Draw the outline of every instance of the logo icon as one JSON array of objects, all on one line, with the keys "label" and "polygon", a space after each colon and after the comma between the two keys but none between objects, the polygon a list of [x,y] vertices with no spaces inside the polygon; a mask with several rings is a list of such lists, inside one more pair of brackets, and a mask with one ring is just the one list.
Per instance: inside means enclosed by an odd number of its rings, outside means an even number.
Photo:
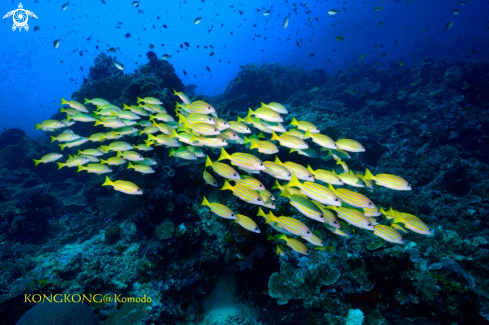
[{"label": "logo icon", "polygon": [[18,9],[8,12],[3,18],[4,19],[8,17],[12,16],[14,24],[12,26],[12,31],[15,31],[18,27],[20,33],[23,27],[27,32],[29,29],[29,27],[27,23],[28,21],[28,16],[30,16],[37,19],[38,18],[33,12],[23,9],[23,5],[19,2]]}]

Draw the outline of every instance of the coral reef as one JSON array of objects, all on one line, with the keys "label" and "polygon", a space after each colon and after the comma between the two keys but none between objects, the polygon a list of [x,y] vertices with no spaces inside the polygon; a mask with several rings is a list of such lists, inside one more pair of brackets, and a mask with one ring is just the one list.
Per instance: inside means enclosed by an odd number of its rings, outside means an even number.
[{"label": "coral reef", "polygon": [[[477,61],[448,62],[425,59],[420,66],[411,68],[356,64],[330,78],[322,71],[307,72],[295,67],[287,68],[274,64],[261,67],[247,64],[214,105],[222,117],[232,120],[239,111],[270,101],[281,101],[290,112],[284,125],[293,117],[315,123],[321,131],[334,139],[350,136],[368,148],[363,155],[353,154],[348,163],[352,170],[404,175],[414,189],[408,193],[389,191],[380,187],[358,190],[385,208],[392,207],[417,215],[430,226],[434,236],[422,236],[411,232],[404,234],[404,246],[384,242],[360,229],[356,238],[346,239],[336,236],[323,227],[315,227],[326,246],[335,246],[331,253],[311,249],[308,258],[292,253],[278,258],[275,247],[263,235],[276,233],[255,216],[257,210],[236,200],[233,195],[204,184],[201,165],[176,163],[161,146],[145,155],[158,161],[155,174],[140,176],[123,168],[114,168],[115,177],[140,183],[145,195],[131,197],[102,187],[103,177],[86,175],[67,168],[57,171],[54,164],[33,165],[32,159],[59,150],[45,135],[34,140],[15,128],[0,134],[0,257],[0,301],[1,323],[10,324],[29,314],[32,305],[20,303],[24,294],[51,292],[117,294],[152,297],[152,304],[90,304],[91,308],[103,324],[222,324],[231,322],[245,324],[452,324],[486,324],[489,320],[489,224],[485,217],[489,214],[489,108],[489,64]],[[88,80],[71,98],[77,99],[103,97],[118,105],[136,103],[136,96],[152,96],[161,99],[170,113],[175,101],[171,88],[181,91],[184,87],[169,64],[149,55],[150,63],[140,67],[138,74],[124,74],[114,69],[111,57],[100,55]],[[224,320],[206,316],[209,295],[215,291],[218,298],[224,290],[218,284],[223,274],[233,277],[233,305],[243,305],[248,312],[241,314],[228,314]],[[204,195],[254,219],[263,233],[254,234],[229,221],[215,216],[199,204]],[[297,157],[296,163],[340,171],[322,151],[319,158]],[[294,215],[294,210],[277,197],[278,215]],[[98,132],[94,126],[77,123],[72,130],[85,134]],[[274,179],[263,175],[263,184],[270,189]],[[65,156],[75,152],[65,148]],[[218,151],[208,150],[215,157]]]}]

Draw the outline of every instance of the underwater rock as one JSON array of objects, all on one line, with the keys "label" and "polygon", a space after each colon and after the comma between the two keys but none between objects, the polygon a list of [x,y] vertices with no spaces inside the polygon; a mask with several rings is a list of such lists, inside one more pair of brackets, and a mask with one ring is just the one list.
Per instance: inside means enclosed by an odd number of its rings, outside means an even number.
[{"label": "underwater rock", "polygon": [[34,324],[43,325],[57,325],[61,324],[78,325],[95,325],[99,324],[100,320],[90,307],[84,303],[50,303],[45,301],[42,303],[38,303],[22,316],[20,320],[15,325],[30,325]]},{"label": "underwater rock", "polygon": [[16,145],[23,139],[26,134],[23,130],[15,128],[11,129],[9,129],[0,134],[0,150],[4,149],[6,145]]},{"label": "underwater rock", "polygon": [[113,226],[105,230],[105,238],[108,243],[113,243],[119,239],[121,234],[121,228],[118,226]]},{"label": "underwater rock", "polygon": [[159,225],[156,229],[154,234],[158,239],[162,240],[171,238],[175,229],[175,224],[171,221],[166,221]]}]

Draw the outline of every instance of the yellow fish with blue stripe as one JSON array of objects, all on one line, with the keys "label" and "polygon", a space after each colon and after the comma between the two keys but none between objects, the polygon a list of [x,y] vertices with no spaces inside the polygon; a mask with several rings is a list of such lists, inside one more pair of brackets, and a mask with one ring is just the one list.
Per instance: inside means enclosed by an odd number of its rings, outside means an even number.
[{"label": "yellow fish with blue stripe", "polygon": [[230,209],[224,205],[221,204],[216,202],[210,203],[207,199],[205,196],[201,205],[206,206],[210,208],[212,212],[223,218],[228,219],[236,219],[236,214]]},{"label": "yellow fish with blue stripe", "polygon": [[216,173],[225,178],[230,179],[239,180],[240,176],[236,170],[230,166],[226,164],[218,162],[212,162],[208,155],[206,161],[205,167],[211,167],[214,171]]},{"label": "yellow fish with blue stripe", "polygon": [[342,180],[333,172],[327,170],[319,169],[313,170],[308,164],[307,170],[313,175],[315,179],[323,182],[326,183],[334,185],[342,185],[344,184]]},{"label": "yellow fish with blue stripe", "polygon": [[412,189],[410,184],[405,180],[399,176],[388,174],[377,174],[375,177],[367,168],[364,177],[366,179],[370,179],[375,181],[376,185],[382,186],[390,189],[402,191],[408,191]]},{"label": "yellow fish with blue stripe", "polygon": [[260,230],[257,225],[253,220],[246,216],[239,214],[236,215],[235,223],[239,224],[239,225],[248,230],[256,233],[260,233]]},{"label": "yellow fish with blue stripe", "polygon": [[112,181],[107,177],[106,178],[106,179],[102,186],[113,186],[115,191],[116,190],[122,192],[126,194],[135,195],[142,195],[143,191],[135,184],[131,182],[122,180]]},{"label": "yellow fish with blue stripe", "polygon": [[298,179],[306,181],[314,182],[314,178],[310,171],[308,169],[301,165],[290,161],[288,161],[284,163],[281,162],[277,156],[274,163],[284,166],[287,169],[292,173],[295,174]]},{"label": "yellow fish with blue stripe", "polygon": [[297,252],[305,255],[309,255],[307,247],[302,243],[292,238],[289,238],[284,234],[279,237],[279,238],[285,241],[287,246],[288,246]]},{"label": "yellow fish with blue stripe", "polygon": [[232,154],[233,155],[228,154],[224,148],[221,148],[221,154],[218,161],[229,159],[233,165],[241,167],[246,169],[253,170],[265,170],[266,168],[262,161],[256,157],[250,154],[239,152]]},{"label": "yellow fish with blue stripe", "polygon": [[283,216],[277,217],[270,211],[268,215],[264,213],[264,212],[260,207],[257,215],[265,218],[267,224],[274,223],[278,224],[281,227],[290,233],[296,235],[306,237],[312,237],[313,235],[312,231],[304,224],[298,220],[294,218]]},{"label": "yellow fish with blue stripe", "polygon": [[374,235],[383,239],[389,242],[401,244],[404,244],[403,238],[397,230],[391,227],[384,225],[379,224],[374,226]]},{"label": "yellow fish with blue stripe", "polygon": [[265,121],[272,122],[283,122],[283,119],[279,113],[272,109],[267,107],[262,107],[257,109],[256,110],[256,111],[251,110],[251,108],[249,108],[249,112],[247,118],[249,118],[253,115]]},{"label": "yellow fish with blue stripe", "polygon": [[226,179],[223,186],[220,190],[231,190],[235,196],[239,197],[239,198],[248,203],[259,205],[263,205],[265,203],[264,202],[261,196],[255,191],[245,186],[238,185],[232,186]]},{"label": "yellow fish with blue stripe", "polygon": [[342,201],[351,206],[359,208],[376,208],[373,202],[367,197],[359,193],[351,191],[347,189],[341,188],[335,188],[329,183],[329,189],[333,191],[339,198]]},{"label": "yellow fish with blue stripe", "polygon": [[307,217],[320,222],[324,223],[325,220],[320,209],[310,200],[304,195],[291,194],[287,187],[279,195],[289,198],[290,202],[289,203],[296,208],[300,212]]},{"label": "yellow fish with blue stripe", "polygon": [[272,136],[271,141],[279,141],[280,145],[286,147],[293,149],[307,149],[310,147],[309,146],[306,142],[299,138],[292,135],[285,134],[285,133],[279,136],[274,132],[276,131],[272,131]]},{"label": "yellow fish with blue stripe", "polygon": [[358,210],[341,207],[333,206],[327,206],[327,208],[333,210],[337,213],[338,217],[342,219],[352,225],[361,228],[369,230],[374,230],[374,225],[373,227],[372,222],[359,211]]},{"label": "yellow fish with blue stripe", "polygon": [[313,200],[315,200],[321,203],[330,205],[341,206],[341,202],[334,192],[322,185],[312,182],[307,182],[301,183],[295,175],[293,174],[287,186],[290,187],[296,187],[300,188],[302,192],[308,197]]},{"label": "yellow fish with blue stripe", "polygon": [[[320,133],[320,131],[317,126],[316,126],[312,123],[305,121],[298,121],[297,119],[293,118],[290,124],[291,126],[295,126],[299,129],[306,132],[305,136],[308,137],[312,134]],[[307,131],[309,131],[309,136],[306,134],[308,134]]]},{"label": "yellow fish with blue stripe", "polygon": [[364,152],[365,150],[364,146],[357,141],[356,140],[348,139],[341,139],[337,141],[336,140],[336,144],[337,148],[350,152]]}]

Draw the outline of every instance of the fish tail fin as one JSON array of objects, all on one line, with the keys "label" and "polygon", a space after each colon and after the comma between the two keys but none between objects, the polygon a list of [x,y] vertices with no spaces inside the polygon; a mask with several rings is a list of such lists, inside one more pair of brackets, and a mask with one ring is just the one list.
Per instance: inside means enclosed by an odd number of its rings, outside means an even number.
[{"label": "fish tail fin", "polygon": [[251,115],[255,113],[254,112],[251,108],[249,108],[249,112],[248,113],[247,118],[251,118]]},{"label": "fish tail fin", "polygon": [[384,207],[380,207],[379,212],[384,215],[387,215],[387,212],[382,208]]},{"label": "fish tail fin", "polygon": [[212,167],[213,163],[209,157],[208,155],[206,159],[205,167]]},{"label": "fish tail fin", "polygon": [[237,120],[239,122],[246,122],[246,119],[244,119],[240,117],[238,117]]},{"label": "fish tail fin", "polygon": [[60,107],[60,112],[65,112],[66,114],[66,110],[62,107]]},{"label": "fish tail fin", "polygon": [[299,125],[298,124],[298,120],[295,118],[293,118],[290,124],[290,125],[295,126]]},{"label": "fish tail fin", "polygon": [[174,148],[171,148],[169,155],[169,157],[174,156],[175,155],[175,151]]},{"label": "fish tail fin", "polygon": [[100,162],[102,164],[106,164],[107,162],[107,160],[105,160],[101,159]]},{"label": "fish tail fin", "polygon": [[100,120],[95,119],[95,126],[101,125],[102,124]]},{"label": "fish tail fin", "polygon": [[86,98],[84,98],[84,103],[85,105],[91,102],[92,101]]},{"label": "fish tail fin", "polygon": [[283,189],[279,196],[288,197],[292,196],[291,195],[291,194],[288,190],[286,186],[283,186]]},{"label": "fish tail fin", "polygon": [[175,91],[177,90],[173,89],[174,93],[174,95],[178,96],[178,92]]},{"label": "fish tail fin", "polygon": [[130,162],[129,162],[127,170],[128,169],[134,169],[135,168],[133,164]]},{"label": "fish tail fin", "polygon": [[59,169],[63,168],[66,164],[58,162],[57,165],[58,163],[58,169]]},{"label": "fish tail fin", "polygon": [[404,219],[398,211],[395,211],[393,221],[393,223],[400,223],[404,222]]},{"label": "fish tail fin", "polygon": [[251,140],[250,149],[254,149],[258,148],[258,144],[256,142],[252,141]]},{"label": "fish tail fin", "polygon": [[36,167],[41,161],[42,160],[38,160],[34,159],[33,160],[35,164]]},{"label": "fish tail fin", "polygon": [[277,155],[274,162],[278,164],[283,166],[284,165],[279,159]]},{"label": "fish tail fin", "polygon": [[284,187],[280,185],[281,184],[277,181],[279,180],[275,180],[275,182],[272,188],[272,189],[276,189],[283,190]]},{"label": "fish tail fin", "polygon": [[275,133],[276,132],[272,130],[272,136],[271,141],[275,141],[279,140],[279,138],[277,134]]},{"label": "fish tail fin", "polygon": [[114,184],[108,177],[107,175],[105,181],[102,185],[103,186],[113,185]]},{"label": "fish tail fin", "polygon": [[300,189],[301,184],[300,182],[294,173],[293,172],[290,180],[287,186],[290,187],[299,187]]},{"label": "fish tail fin", "polygon": [[155,117],[154,115],[149,115],[149,120],[152,121],[156,118]]},{"label": "fish tail fin", "polygon": [[333,184],[328,184],[328,188],[332,191],[333,191],[333,193],[337,194],[336,190],[335,189],[332,185]]},{"label": "fish tail fin", "polygon": [[370,172],[368,168],[367,168],[365,172],[365,175],[363,177],[368,180],[370,180],[374,179],[374,175]]},{"label": "fish tail fin", "polygon": [[249,116],[248,115],[245,119],[246,124],[247,123],[249,123],[253,122],[252,118]]},{"label": "fish tail fin", "polygon": [[178,133],[173,129],[171,134],[170,137],[173,138],[178,137]]},{"label": "fish tail fin", "polygon": [[66,120],[69,122],[71,118],[72,120],[72,117],[71,116],[67,114]]},{"label": "fish tail fin", "polygon": [[287,242],[288,241],[288,237],[284,234],[281,235],[277,238],[283,240]]},{"label": "fish tail fin", "polygon": [[78,155],[84,154],[83,153],[79,148],[78,150]]},{"label": "fish tail fin", "polygon": [[77,173],[78,172],[79,172],[87,168],[81,165],[78,165]]},{"label": "fish tail fin", "polygon": [[35,124],[35,128],[37,131],[40,127],[41,129],[41,125],[37,123]]},{"label": "fish tail fin", "polygon": [[232,192],[233,188],[232,185],[226,180],[224,182],[223,188],[222,186],[221,190],[231,190]]},{"label": "fish tail fin", "polygon": [[63,148],[64,149],[66,145],[64,144],[59,144],[60,147],[63,152]]},{"label": "fish tail fin", "polygon": [[268,234],[267,241],[269,241],[274,240],[274,236],[272,236],[269,232]]},{"label": "fish tail fin", "polygon": [[231,155],[228,154],[222,146],[221,149],[221,154],[219,158],[218,157],[218,161],[224,160],[227,159],[231,159]]},{"label": "fish tail fin", "polygon": [[118,149],[116,157],[121,157],[122,156],[122,152],[119,150]]},{"label": "fish tail fin", "polygon": [[148,133],[148,138],[149,140],[153,140],[157,137],[154,136],[150,133]]},{"label": "fish tail fin", "polygon": [[261,103],[261,107],[266,107],[266,104],[262,102]]},{"label": "fish tail fin", "polygon": [[137,103],[144,102],[144,100],[138,97],[137,98]]},{"label": "fish tail fin", "polygon": [[130,108],[127,104],[123,103],[123,109],[128,110]]},{"label": "fish tail fin", "polygon": [[57,140],[56,139],[54,136],[51,136],[51,143]]},{"label": "fish tail fin", "polygon": [[312,133],[310,132],[309,127],[306,131],[304,136],[306,137],[304,138],[311,138],[312,137]]},{"label": "fish tail fin", "polygon": [[103,145],[101,146],[104,151],[104,152],[108,152],[109,149],[110,151],[110,147],[109,146],[105,146]]},{"label": "fish tail fin", "polygon": [[186,119],[184,115],[183,114],[179,114],[179,122],[180,124],[184,124],[186,121]]},{"label": "fish tail fin", "polygon": [[257,216],[259,216],[264,217],[267,221],[268,217],[260,207],[257,214]]},{"label": "fish tail fin", "polygon": [[260,132],[257,136],[257,138],[266,138],[262,131],[260,131]]},{"label": "fish tail fin", "polygon": [[298,150],[296,149],[291,149],[289,153],[298,152]]},{"label": "fish tail fin", "polygon": [[244,137],[244,144],[249,143],[251,143],[251,141],[248,137]]},{"label": "fish tail fin", "polygon": [[201,204],[202,205],[206,206],[210,206],[210,203],[204,195],[203,200]]},{"label": "fish tail fin", "polygon": [[196,135],[192,134],[191,133],[190,142],[193,142],[198,140],[198,137]]},{"label": "fish tail fin", "polygon": [[307,167],[307,169],[310,173],[314,175],[315,173],[315,172],[309,164]]}]

